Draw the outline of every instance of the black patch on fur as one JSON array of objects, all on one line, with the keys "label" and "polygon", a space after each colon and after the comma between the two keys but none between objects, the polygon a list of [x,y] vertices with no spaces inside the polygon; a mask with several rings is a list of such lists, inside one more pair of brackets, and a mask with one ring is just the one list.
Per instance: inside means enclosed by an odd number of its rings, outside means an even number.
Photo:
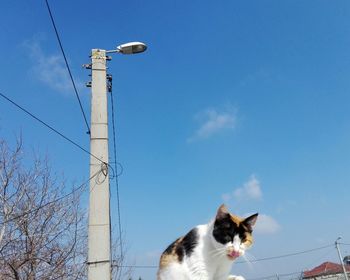
[{"label": "black patch on fur", "polygon": [[188,256],[190,256],[194,250],[194,249],[198,243],[198,235],[197,230],[198,229],[194,228],[183,238],[182,242],[181,242],[184,249],[185,254]]},{"label": "black patch on fur", "polygon": [[179,262],[182,262],[184,257],[184,253],[183,246],[182,246],[179,244],[176,248],[175,252],[178,257]]},{"label": "black patch on fur", "polygon": [[222,244],[226,244],[232,241],[233,241],[234,236],[238,234],[241,240],[244,241],[246,237],[247,232],[249,232],[246,227],[242,224],[238,225],[234,222],[231,219],[229,214],[227,214],[227,215],[216,220],[214,224],[213,235],[216,241]]},{"label": "black patch on fur", "polygon": [[167,255],[176,254],[180,263],[183,261],[185,255],[189,257],[198,243],[198,235],[196,227],[187,234],[182,238],[180,238],[175,241],[170,245],[168,247],[164,252],[163,254],[169,254]]},{"label": "black patch on fur", "polygon": [[178,255],[179,261],[180,262],[182,262],[185,255],[189,257],[192,253],[194,250],[194,249],[198,243],[198,236],[197,229],[195,228],[190,231],[190,232],[186,234],[180,242],[178,242],[176,250],[176,254]]},{"label": "black patch on fur", "polygon": [[177,240],[170,244],[167,248],[163,253],[163,254],[168,255],[172,253],[174,249],[176,242],[177,244],[178,238]]}]

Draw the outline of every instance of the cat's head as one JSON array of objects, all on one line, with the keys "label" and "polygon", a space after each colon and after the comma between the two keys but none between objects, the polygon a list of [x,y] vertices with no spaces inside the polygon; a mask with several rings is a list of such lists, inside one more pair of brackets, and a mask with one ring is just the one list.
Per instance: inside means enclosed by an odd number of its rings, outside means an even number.
[{"label": "cat's head", "polygon": [[247,249],[252,245],[253,241],[252,232],[258,216],[258,213],[257,213],[246,218],[242,218],[232,214],[228,211],[225,205],[221,205],[218,210],[214,223],[213,228],[213,240],[215,247],[219,250],[224,254],[231,260],[233,260],[240,256],[244,254],[246,249]]}]

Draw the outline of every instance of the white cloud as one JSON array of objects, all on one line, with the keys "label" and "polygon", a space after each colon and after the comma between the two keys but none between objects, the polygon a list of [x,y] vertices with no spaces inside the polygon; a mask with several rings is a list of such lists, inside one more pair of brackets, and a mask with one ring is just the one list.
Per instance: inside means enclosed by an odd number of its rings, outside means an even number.
[{"label": "white cloud", "polygon": [[232,110],[232,107],[230,109],[220,112],[214,109],[209,109],[196,115],[196,119],[200,121],[201,123],[199,127],[189,139],[188,137],[188,141],[191,142],[208,138],[224,130],[233,130],[236,126],[237,118],[236,114],[236,110]]},{"label": "white cloud", "polygon": [[46,85],[55,90],[64,93],[73,92],[73,87],[66,67],[63,59],[61,55],[55,54],[50,55],[45,53],[42,48],[38,40],[29,40],[24,43],[25,48],[28,50],[29,55],[32,60],[34,64],[31,71],[37,79]]},{"label": "white cloud", "polygon": [[[232,192],[223,194],[222,196],[223,202],[229,204],[234,201],[237,206],[237,202],[242,202],[246,204],[248,199],[250,204],[252,204],[251,201],[258,200],[262,200],[263,195],[260,182],[253,173],[246,182],[241,187],[237,188]],[[254,232],[261,234],[273,234],[279,231],[281,227],[275,219],[268,215],[264,214],[259,214],[256,224],[254,228]],[[253,214],[251,213],[243,215],[243,217],[248,217]]]},{"label": "white cloud", "polygon": [[258,200],[262,199],[262,193],[260,185],[260,181],[254,176],[256,175],[251,175],[248,181],[244,183],[245,184],[241,187],[236,189],[233,193],[233,197],[238,200],[245,200],[247,199]]},{"label": "white cloud", "polygon": [[270,216],[263,214],[259,214],[257,221],[257,222],[254,228],[254,232],[261,234],[273,234],[279,231],[281,228],[277,221]]}]

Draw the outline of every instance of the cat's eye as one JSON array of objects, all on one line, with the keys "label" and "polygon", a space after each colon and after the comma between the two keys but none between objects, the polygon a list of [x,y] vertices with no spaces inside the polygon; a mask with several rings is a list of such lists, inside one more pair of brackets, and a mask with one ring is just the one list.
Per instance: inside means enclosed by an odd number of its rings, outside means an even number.
[{"label": "cat's eye", "polygon": [[232,237],[228,235],[225,236],[225,240],[228,244],[228,242],[232,242],[233,241],[233,237]]},{"label": "cat's eye", "polygon": [[241,242],[241,243],[245,243],[247,241],[247,237],[244,235],[245,236],[240,236]]}]

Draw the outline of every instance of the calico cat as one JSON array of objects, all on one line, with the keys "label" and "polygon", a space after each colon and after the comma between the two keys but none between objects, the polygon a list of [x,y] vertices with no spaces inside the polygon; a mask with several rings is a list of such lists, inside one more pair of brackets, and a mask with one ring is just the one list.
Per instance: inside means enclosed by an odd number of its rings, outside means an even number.
[{"label": "calico cat", "polygon": [[229,275],[233,261],[244,253],[253,243],[252,231],[258,217],[257,213],[248,217],[243,219],[235,215],[229,213],[225,205],[221,205],[214,220],[205,225],[201,225],[197,226],[184,236],[178,239],[174,242],[165,250],[161,256],[157,278],[159,280],[245,280],[242,276]]}]

